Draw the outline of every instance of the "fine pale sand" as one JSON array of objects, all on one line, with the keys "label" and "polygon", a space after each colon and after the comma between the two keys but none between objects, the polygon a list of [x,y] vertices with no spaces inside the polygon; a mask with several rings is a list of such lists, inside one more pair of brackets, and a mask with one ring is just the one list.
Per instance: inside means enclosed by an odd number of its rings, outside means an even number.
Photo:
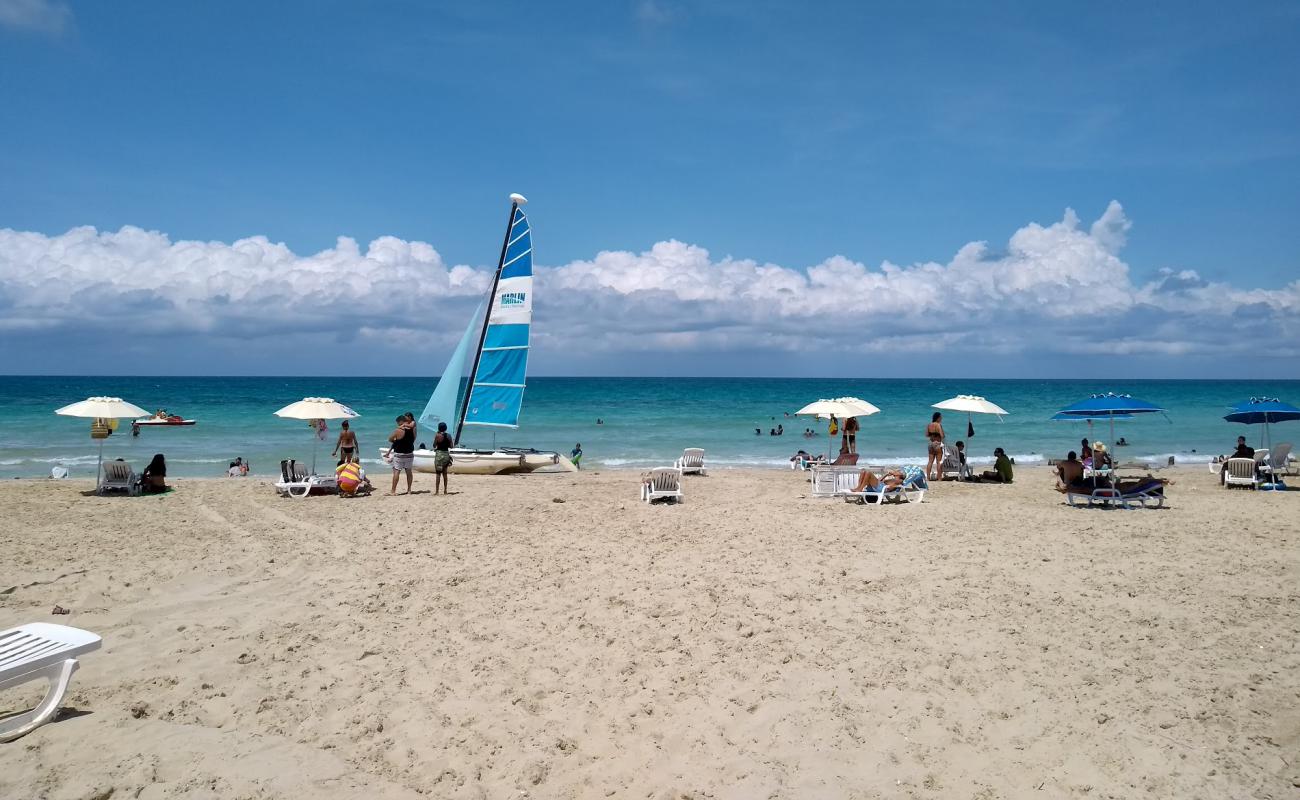
[{"label": "fine pale sand", "polygon": [[[676,507],[640,504],[635,471],[454,479],[454,496],[278,499],[265,480],[179,480],[174,495],[131,499],[85,497],[86,483],[13,481],[0,489],[0,628],[43,619],[87,628],[104,636],[103,650],[85,656],[60,720],[0,749],[0,798],[452,798],[569,797],[702,798],[1048,797],[1295,798],[1300,780],[1300,571],[1300,494],[1221,490],[1203,467],[1174,471],[1170,510],[1092,511],[1066,508],[1043,469],[1021,469],[1016,486],[940,484],[920,506],[864,507],[807,496],[807,483],[795,472],[722,471],[685,481],[688,502]],[[0,695],[0,708],[11,710],[40,694],[33,689]]]}]

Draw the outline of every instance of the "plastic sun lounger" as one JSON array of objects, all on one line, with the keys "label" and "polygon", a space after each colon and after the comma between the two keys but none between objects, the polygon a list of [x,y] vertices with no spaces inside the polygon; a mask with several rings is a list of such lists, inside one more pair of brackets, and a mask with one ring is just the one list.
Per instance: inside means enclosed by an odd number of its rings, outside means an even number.
[{"label": "plastic sun lounger", "polygon": [[688,448],[684,450],[682,457],[677,460],[674,466],[684,474],[696,474],[703,475],[707,474],[705,469],[704,462],[705,451],[700,448]]},{"label": "plastic sun lounger", "polygon": [[97,492],[101,495],[114,491],[124,491],[133,496],[139,495],[139,478],[129,463],[122,461],[110,461],[103,464],[103,476]]},{"label": "plastic sun lounger", "polygon": [[850,489],[855,486],[863,467],[820,463],[814,463],[811,467],[810,483],[812,496],[817,497],[831,497],[842,496],[842,490],[839,481],[841,475],[847,475],[852,477],[852,481],[847,485]]},{"label": "plastic sun lounger", "polygon": [[648,477],[643,481],[641,489],[641,499],[649,504],[658,499],[670,499],[677,503],[684,502],[684,496],[681,490],[682,471],[674,466],[673,468],[658,468],[652,469]]},{"label": "plastic sun lounger", "polygon": [[0,692],[45,677],[49,685],[45,696],[36,707],[29,711],[0,719],[0,742],[12,741],[34,730],[51,719],[57,713],[73,674],[79,666],[77,656],[98,649],[102,638],[91,632],[67,626],[45,623],[32,623],[0,632]]},{"label": "plastic sun lounger", "polygon": [[[1130,509],[1135,505],[1145,508],[1159,509],[1165,506],[1164,483],[1154,480],[1136,489],[1122,493],[1117,489],[1110,487],[1100,487],[1085,492],[1086,487],[1079,487],[1067,491],[1067,503],[1072,507],[1085,507],[1089,508],[1108,505]],[[1082,505],[1076,502],[1076,498],[1083,501]]]},{"label": "plastic sun lounger", "polygon": [[929,486],[923,472],[918,470],[901,486],[891,489],[885,489],[882,484],[876,488],[857,492],[853,491],[860,479],[860,470],[853,473],[842,473],[836,476],[838,495],[850,500],[856,500],[860,503],[883,504],[887,502],[922,503]]},{"label": "plastic sun lounger", "polygon": [[970,470],[968,465],[962,463],[960,456],[955,447],[951,447],[944,445],[943,458],[940,468],[940,479],[947,479],[952,478],[958,480],[964,480],[970,476]]},{"label": "plastic sun lounger", "polygon": [[1231,458],[1224,462],[1225,466],[1224,474],[1224,487],[1239,486],[1248,486],[1253,489],[1259,485],[1257,462],[1251,458]]},{"label": "plastic sun lounger", "polygon": [[300,465],[293,459],[281,460],[281,481],[275,484],[276,491],[285,496],[299,498],[304,498],[310,495],[314,489],[326,492],[332,492],[337,491],[337,479],[333,477],[320,476],[308,474],[306,468]]}]

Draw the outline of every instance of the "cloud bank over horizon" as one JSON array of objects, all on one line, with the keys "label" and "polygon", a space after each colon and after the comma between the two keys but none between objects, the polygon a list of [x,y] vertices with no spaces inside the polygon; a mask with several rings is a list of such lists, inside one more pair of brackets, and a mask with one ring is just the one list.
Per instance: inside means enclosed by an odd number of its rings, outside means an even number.
[{"label": "cloud bank over horizon", "polygon": [[[1299,333],[1300,279],[1276,288],[1249,289],[1205,281],[1194,271],[1162,270],[1153,281],[1136,283],[1121,256],[1132,224],[1115,201],[1087,227],[1071,209],[1053,225],[1026,224],[998,249],[983,241],[963,245],[947,263],[881,264],[875,268],[837,254],[804,269],[711,254],[703,246],[664,240],[641,252],[604,250],[590,259],[537,268],[534,371],[546,374],[625,374],[736,375],[795,374],[928,375],[943,368],[956,373],[1063,377],[1087,373],[1236,378],[1244,364],[1265,374],[1297,363],[1282,347]],[[260,235],[231,242],[174,241],[162,233],[129,226],[113,233],[82,226],[56,236],[0,229],[0,331],[11,344],[0,359],[4,372],[246,374],[336,374],[343,358],[346,374],[436,374],[491,281],[491,268],[447,264],[431,244],[380,236],[363,249],[347,236],[322,252],[303,256]]]}]

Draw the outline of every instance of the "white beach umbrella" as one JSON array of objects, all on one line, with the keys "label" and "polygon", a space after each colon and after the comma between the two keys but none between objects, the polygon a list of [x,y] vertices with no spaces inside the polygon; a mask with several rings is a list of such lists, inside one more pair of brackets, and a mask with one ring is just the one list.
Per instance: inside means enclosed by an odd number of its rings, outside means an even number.
[{"label": "white beach umbrella", "polygon": [[971,437],[975,434],[971,420],[971,414],[976,413],[997,415],[1000,421],[1002,416],[1009,413],[997,405],[980,396],[968,395],[958,395],[952,398],[932,405],[932,407],[943,410],[963,412],[968,413],[968,425],[967,438]]},{"label": "white beach umbrella", "polygon": [[[65,416],[105,420],[140,417],[148,414],[145,410],[118,397],[96,396],[57,409],[54,413]],[[107,436],[99,438],[100,445],[97,466],[97,481],[96,488],[98,492],[102,477],[102,461],[104,440]]]},{"label": "white beach umbrella", "polygon": [[[831,399],[822,399],[809,404],[796,412],[796,417],[801,415],[828,418],[832,415],[841,420],[853,417],[869,416],[880,412],[880,409],[869,402],[855,397],[842,397]],[[831,454],[834,437],[828,437],[828,458]]]},{"label": "white beach umbrella", "polygon": [[[320,397],[308,397],[290,404],[275,412],[275,415],[284,418],[304,420],[329,419],[348,419],[361,416],[349,407],[330,398]],[[316,455],[318,444],[314,444],[313,451],[312,472],[315,473],[316,465]]]}]

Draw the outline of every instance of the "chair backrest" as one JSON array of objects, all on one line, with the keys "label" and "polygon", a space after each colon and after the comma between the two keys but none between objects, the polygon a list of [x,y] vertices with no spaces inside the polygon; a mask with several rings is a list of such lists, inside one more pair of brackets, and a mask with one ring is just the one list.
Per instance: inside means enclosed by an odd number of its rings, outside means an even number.
[{"label": "chair backrest", "polygon": [[860,472],[854,472],[839,472],[835,473],[835,490],[840,493],[852,493],[861,479]]},{"label": "chair backrest", "polygon": [[683,451],[682,462],[683,466],[690,467],[699,467],[703,466],[705,453],[704,449],[698,448],[687,448]]},{"label": "chair backrest", "polygon": [[288,458],[280,461],[281,472],[281,476],[284,483],[288,483],[293,481],[293,478],[290,466],[291,462]]},{"label": "chair backrest", "polygon": [[119,483],[129,481],[133,473],[133,469],[129,463],[117,461],[109,461],[104,464],[104,480],[107,482]]},{"label": "chair backrest", "polygon": [[293,476],[293,482],[301,482],[305,480],[309,477],[309,469],[303,465],[297,463],[296,460],[291,460],[290,463]]},{"label": "chair backrest", "polygon": [[1257,464],[1263,464],[1268,462],[1269,456],[1269,449],[1257,449],[1255,452],[1253,461]]},{"label": "chair backrest", "polygon": [[1256,473],[1256,464],[1254,460],[1249,458],[1233,458],[1226,461],[1226,475],[1233,478],[1254,480]]},{"label": "chair backrest", "polygon": [[652,491],[658,493],[678,491],[680,486],[680,478],[681,474],[679,470],[672,468],[656,468],[651,471],[651,485]]},{"label": "chair backrest", "polygon": [[1282,443],[1275,446],[1269,455],[1268,461],[1271,468],[1275,470],[1283,470],[1287,465],[1287,461],[1292,449],[1292,443]]}]

